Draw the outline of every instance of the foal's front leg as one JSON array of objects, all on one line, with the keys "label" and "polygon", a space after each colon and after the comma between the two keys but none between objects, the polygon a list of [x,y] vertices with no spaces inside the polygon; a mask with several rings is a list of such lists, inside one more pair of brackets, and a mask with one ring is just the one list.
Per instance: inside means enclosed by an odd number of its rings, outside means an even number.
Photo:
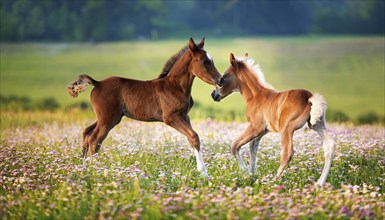
[{"label": "foal's front leg", "polygon": [[267,134],[265,133],[263,133],[249,143],[250,161],[250,168],[249,172],[250,174],[254,174],[256,169],[256,162],[257,160],[256,155],[259,147],[259,143],[263,135]]},{"label": "foal's front leg", "polygon": [[247,169],[240,155],[240,148],[244,145],[249,142],[257,136],[258,136],[258,132],[255,132],[255,131],[251,125],[249,125],[243,133],[233,142],[231,146],[231,150],[232,154],[236,157],[241,168],[243,172],[247,173]]},{"label": "foal's front leg", "polygon": [[204,176],[208,176],[204,162],[202,158],[201,152],[200,149],[200,140],[198,134],[192,129],[188,115],[183,118],[184,117],[177,116],[173,116],[175,117],[170,117],[166,120],[165,121],[166,124],[174,128],[184,135],[188,138],[190,144],[194,147],[194,151],[196,158],[197,166],[197,170],[201,172]]}]

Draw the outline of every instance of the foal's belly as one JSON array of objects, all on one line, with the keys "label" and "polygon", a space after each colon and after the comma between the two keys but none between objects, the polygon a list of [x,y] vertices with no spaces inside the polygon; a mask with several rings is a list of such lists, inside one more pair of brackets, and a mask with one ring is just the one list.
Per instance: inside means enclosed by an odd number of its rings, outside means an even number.
[{"label": "foal's belly", "polygon": [[142,121],[148,122],[157,121],[163,121],[162,118],[162,110],[157,106],[138,106],[126,105],[123,109],[123,113],[126,117],[137,120]]},{"label": "foal's belly", "polygon": [[124,112],[124,115],[129,118],[140,121],[149,122],[156,122],[154,121],[163,122],[162,117],[158,117],[155,115],[148,115],[139,113],[133,114],[129,112]]}]

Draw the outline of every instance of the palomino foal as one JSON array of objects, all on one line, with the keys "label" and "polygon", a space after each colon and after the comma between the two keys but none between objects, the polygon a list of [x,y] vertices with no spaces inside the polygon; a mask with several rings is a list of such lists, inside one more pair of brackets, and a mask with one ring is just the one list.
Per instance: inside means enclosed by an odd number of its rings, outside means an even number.
[{"label": "palomino foal", "polygon": [[254,61],[247,56],[247,53],[244,58],[236,59],[233,54],[230,54],[230,61],[231,65],[224,73],[222,86],[212,92],[212,97],[215,101],[219,101],[233,92],[240,92],[246,103],[246,114],[249,125],[245,131],[233,142],[231,148],[232,154],[236,156],[243,171],[247,170],[245,165],[239,153],[240,148],[245,144],[249,142],[250,158],[250,173],[254,173],[256,162],[256,155],[261,138],[270,131],[276,132],[280,132],[281,136],[282,150],[280,165],[277,172],[277,176],[280,176],[285,168],[291,160],[294,153],[292,141],[294,131],[302,127],[307,122],[310,128],[314,130],[319,134],[323,141],[323,145],[325,160],[323,171],[317,183],[322,186],[324,185],[331,165],[335,147],[334,140],[327,134],[325,123],[326,101],[318,94],[313,94],[306,90],[297,89],[281,92],[276,91],[273,87],[266,83],[263,75],[258,65],[254,65]]},{"label": "palomino foal", "polygon": [[84,129],[82,145],[83,149],[83,157],[91,156],[99,151],[102,143],[111,129],[120,122],[123,116],[142,121],[157,121],[162,122],[174,128],[186,136],[194,149],[197,163],[197,169],[207,176],[207,172],[202,157],[200,149],[200,140],[198,134],[192,129],[188,113],[194,104],[191,95],[192,86],[195,76],[212,85],[220,85],[222,79],[220,74],[217,70],[212,59],[203,48],[204,44],[204,37],[198,46],[190,37],[188,45],[180,50],[179,52],[168,60],[158,78],[150,81],[142,81],[118,77],[110,77],[101,81],[97,81],[87,75],[82,75],[67,88],[69,92],[74,98],[80,92],[85,90],[88,84],[94,86],[91,95],[91,102],[97,118],[96,122]]}]

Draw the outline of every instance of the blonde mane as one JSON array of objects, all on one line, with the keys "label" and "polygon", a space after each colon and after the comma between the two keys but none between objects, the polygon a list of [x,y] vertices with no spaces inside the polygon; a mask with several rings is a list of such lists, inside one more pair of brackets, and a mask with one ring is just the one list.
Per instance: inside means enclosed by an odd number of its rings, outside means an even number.
[{"label": "blonde mane", "polygon": [[265,77],[259,65],[260,64],[255,64],[255,62],[253,59],[246,57],[237,57],[237,60],[243,63],[251,72],[255,75],[257,79],[263,87],[274,90],[276,89],[273,86],[266,82]]}]

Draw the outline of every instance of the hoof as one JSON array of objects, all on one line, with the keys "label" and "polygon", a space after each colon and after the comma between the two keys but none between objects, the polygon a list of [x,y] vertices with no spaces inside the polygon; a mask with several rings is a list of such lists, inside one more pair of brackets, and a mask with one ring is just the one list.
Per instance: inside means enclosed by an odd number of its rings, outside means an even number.
[{"label": "hoof", "polygon": [[207,178],[209,177],[207,172],[206,169],[202,169],[204,170],[198,170],[201,174],[203,176]]},{"label": "hoof", "polygon": [[318,186],[323,187],[325,183],[326,182],[324,182],[320,180],[319,179],[316,183]]}]

